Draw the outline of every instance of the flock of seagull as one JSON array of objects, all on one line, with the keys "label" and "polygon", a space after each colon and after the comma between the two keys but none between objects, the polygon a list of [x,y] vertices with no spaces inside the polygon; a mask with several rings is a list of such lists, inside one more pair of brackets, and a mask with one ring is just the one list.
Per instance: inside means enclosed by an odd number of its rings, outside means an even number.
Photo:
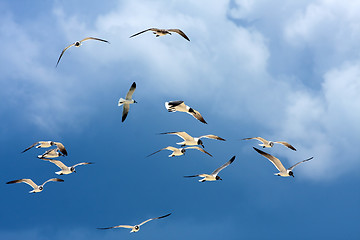
[{"label": "flock of seagull", "polygon": [[[67,175],[77,171],[74,170],[77,166],[93,164],[90,162],[84,162],[78,163],[69,167],[59,160],[55,160],[54,158],[67,156],[68,154],[63,143],[52,141],[38,141],[21,152],[23,153],[33,148],[45,148],[56,147],[46,151],[43,154],[36,156],[40,159],[54,164],[62,170],[55,172],[58,175]],[[213,157],[210,153],[204,150],[204,144],[202,139],[210,139],[222,141],[226,141],[224,138],[211,134],[194,137],[183,131],[178,132],[170,132],[160,133],[163,135],[175,135],[181,138],[183,141],[176,143],[180,148],[169,146],[163,148],[147,156],[149,157],[164,150],[168,150],[172,152],[168,157],[176,157],[184,155],[187,149],[194,149]],[[294,176],[293,169],[300,164],[311,160],[313,157],[301,161],[286,169],[279,159],[253,146],[254,150],[266,158],[276,167],[279,172],[274,174],[283,177]],[[198,120],[202,123],[207,124],[200,112],[185,104],[184,101],[170,101],[164,103],[168,112],[184,112],[189,114]],[[220,172],[234,162],[236,156],[233,156],[232,158],[209,174],[202,173],[200,174],[185,176],[187,178],[200,177],[199,182],[223,180],[219,175]],[[132,97],[136,89],[136,84],[134,81],[125,97],[118,100],[118,107],[123,106],[122,118],[123,123],[127,117],[131,104],[137,103]],[[35,184],[31,179],[24,178],[7,182],[7,184],[21,183],[25,183],[29,185],[34,189],[29,192],[34,193],[42,192],[46,183],[51,182],[64,182],[64,180],[57,178],[52,178],[39,185]],[[152,31],[156,37],[167,35],[173,32],[178,34],[188,41],[191,41],[181,29],[166,29],[150,28],[130,36],[130,38],[137,36],[148,31]],[[257,140],[261,142],[259,145],[263,148],[272,148],[275,144],[281,144],[294,151],[297,151],[292,145],[284,141],[269,141],[261,137],[254,137],[250,138],[245,138],[242,140]],[[159,217],[151,218],[136,225],[119,225],[111,227],[99,228],[97,229],[129,228],[133,232],[138,232],[143,224],[153,220],[160,219],[170,216],[171,212],[167,214]],[[87,37],[64,48],[61,53],[56,64],[56,68],[66,50],[73,46],[77,47],[81,46],[84,41],[91,40],[95,40],[107,43],[111,43],[103,39],[92,37]]]}]

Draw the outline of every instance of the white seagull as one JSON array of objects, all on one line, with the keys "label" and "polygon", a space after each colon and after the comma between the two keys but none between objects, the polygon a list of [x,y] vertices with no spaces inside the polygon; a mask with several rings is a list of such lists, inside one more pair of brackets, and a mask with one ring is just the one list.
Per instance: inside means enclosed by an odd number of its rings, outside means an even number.
[{"label": "white seagull", "polygon": [[58,64],[65,51],[69,48],[73,46],[78,47],[80,47],[81,46],[83,41],[90,40],[95,40],[104,42],[109,43],[110,43],[109,41],[97,38],[92,37],[88,37],[86,38],[85,38],[79,41],[74,42],[76,43],[71,44],[62,50],[62,51],[57,62],[56,66],[56,68]]},{"label": "white seagull", "polygon": [[120,98],[118,102],[118,106],[124,105],[123,106],[123,112],[122,117],[122,121],[123,123],[128,114],[129,110],[130,104],[137,103],[133,98],[132,100],[132,96],[136,88],[136,84],[134,81],[133,83],[125,98],[126,99]]},{"label": "white seagull", "polygon": [[54,148],[56,149],[52,149],[48,150],[41,155],[36,156],[41,159],[46,158],[55,158],[61,156],[65,156],[57,149],[59,148]]},{"label": "white seagull", "polygon": [[165,102],[165,106],[169,113],[170,112],[175,112],[177,111],[181,112],[185,112],[191,115],[203,123],[207,124],[207,123],[202,116],[198,111],[184,104],[184,101],[168,101],[170,102]]},{"label": "white seagull", "polygon": [[63,144],[59,142],[49,141],[39,141],[35,143],[31,145],[31,146],[27,148],[23,151],[21,152],[23,153],[27,151],[35,146],[37,147],[35,148],[47,148],[55,145],[59,151],[63,154],[67,156],[67,152]]},{"label": "white seagull", "polygon": [[76,164],[70,167],[67,166],[62,162],[58,160],[50,159],[42,159],[48,161],[54,164],[60,168],[62,170],[54,173],[61,175],[65,175],[70,174],[74,172],[76,173],[75,167],[82,165],[84,165],[93,164],[89,162],[84,162]]},{"label": "white seagull", "polygon": [[279,173],[275,173],[274,175],[283,176],[281,177],[286,177],[290,176],[294,177],[292,170],[298,165],[302,163],[310,160],[314,158],[312,157],[306,159],[295,164],[287,169],[285,169],[285,168],[279,159],[269,154],[258,149],[254,147],[253,147],[256,151],[265,157],[271,162],[272,162],[275,167],[279,170]]},{"label": "white seagull", "polygon": [[119,225],[111,227],[103,228],[97,228],[103,230],[107,229],[120,228],[126,228],[131,229],[130,233],[133,232],[138,232],[140,230],[140,226],[150,221],[157,219],[159,219],[167,217],[172,214],[170,212],[169,214],[159,217],[149,219],[137,225],[132,226],[130,225]]},{"label": "white seagull", "polygon": [[64,180],[57,178],[53,178],[46,181],[41,185],[38,185],[34,183],[31,179],[21,179],[7,182],[6,184],[21,183],[21,182],[25,183],[29,185],[34,189],[28,193],[35,193],[43,191],[43,189],[44,185],[48,182],[54,181],[55,182],[64,182]]},{"label": "white seagull", "polygon": [[171,157],[184,155],[187,149],[196,149],[202,152],[207,154],[212,157],[212,155],[206,151],[199,147],[195,146],[196,147],[177,148],[170,146],[168,146],[153,153],[147,156],[148,157],[153,155],[163,150],[169,150],[173,152],[168,156]]},{"label": "white seagull", "polygon": [[154,35],[157,37],[167,35],[167,34],[171,35],[171,32],[173,32],[177,33],[187,40],[190,41],[190,40],[186,35],[184,32],[179,29],[162,29],[154,28],[150,28],[143,31],[137,33],[129,37],[131,38],[138,35],[148,31],[153,31],[153,33],[157,35]]},{"label": "white seagull", "polygon": [[293,146],[286,142],[282,141],[269,141],[261,137],[255,137],[251,138],[245,138],[241,140],[248,140],[255,139],[263,143],[257,145],[264,147],[263,148],[267,147],[265,148],[270,148],[274,146],[274,142],[275,143],[281,144],[295,151],[297,150],[293,147]]},{"label": "white seagull", "polygon": [[204,148],[203,142],[202,142],[201,138],[215,139],[216,140],[226,141],[226,140],[222,138],[215,135],[205,135],[198,137],[193,137],[188,134],[185,132],[168,132],[160,134],[171,134],[176,135],[180,137],[185,141],[177,143],[175,143],[182,146],[193,145],[200,145]]},{"label": "white seagull", "polygon": [[210,174],[201,174],[189,176],[183,176],[186,177],[204,177],[198,181],[200,182],[211,181],[222,180],[218,175],[220,171],[227,167],[229,165],[235,160],[235,156],[233,156],[230,160],[215,170]]}]

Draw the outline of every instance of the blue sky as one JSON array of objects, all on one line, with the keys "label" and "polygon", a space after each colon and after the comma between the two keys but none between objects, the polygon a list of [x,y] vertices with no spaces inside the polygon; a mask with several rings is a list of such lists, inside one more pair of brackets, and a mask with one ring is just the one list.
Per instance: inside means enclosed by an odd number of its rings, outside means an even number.
[{"label": "blue sky", "polygon": [[[359,239],[360,197],[359,185],[360,151],[356,144],[360,131],[360,44],[360,3],[329,0],[287,2],[283,1],[147,1],[143,0],[94,2],[76,1],[71,3],[59,1],[1,1],[0,6],[0,35],[2,50],[0,57],[0,120],[0,157],[2,164],[1,185],[0,239],[63,239],[64,235],[72,239],[190,239],[201,238],[224,239],[277,239],[282,236],[297,239]],[[28,194],[30,187],[24,184],[6,185],[6,181],[31,177],[37,184],[56,176],[57,166],[35,158],[44,151],[36,148],[20,155],[22,150],[38,140],[61,141],[70,154],[61,160],[70,165],[84,161],[95,162],[94,166],[79,166],[76,174],[62,176],[64,183],[48,183],[41,194]],[[280,146],[265,150],[281,159],[286,167],[314,155],[313,160],[297,167],[294,172],[296,178],[281,178],[273,175],[276,171],[272,164],[252,149],[258,142],[239,139],[256,136],[287,141],[297,148],[296,152]],[[197,151],[188,151],[185,156],[169,158],[166,150],[146,159],[147,154],[180,141],[177,137],[157,134],[169,131],[185,131],[194,136],[213,134],[226,138],[226,142],[204,140],[205,148],[214,158]],[[167,112],[163,103],[170,100],[183,100],[202,114],[208,124],[202,124],[187,114]],[[210,172],[236,155],[236,161],[220,173],[224,181],[200,183],[182,176]],[[134,223],[173,212],[170,217],[148,223],[137,233],[129,235],[126,229],[100,231],[95,228]],[[190,39],[190,43],[178,35],[155,38],[151,32],[129,39],[132,34],[151,27],[182,29]],[[134,80],[138,86],[133,96],[138,103],[132,106],[125,122],[121,122],[122,109],[117,106],[118,98],[124,97]],[[79,48],[69,48],[55,69],[58,57],[63,47],[89,36],[110,40],[111,45],[89,40]]]}]

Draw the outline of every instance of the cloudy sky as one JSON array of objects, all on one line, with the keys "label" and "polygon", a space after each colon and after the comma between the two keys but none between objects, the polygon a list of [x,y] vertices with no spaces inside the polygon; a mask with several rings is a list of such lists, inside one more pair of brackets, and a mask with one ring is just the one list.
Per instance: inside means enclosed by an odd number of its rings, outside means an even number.
[{"label": "cloudy sky", "polygon": [[[298,239],[359,239],[360,197],[360,149],[355,145],[360,136],[360,1],[343,2],[334,0],[290,1],[235,0],[229,1],[179,0],[113,0],[104,2],[74,1],[0,1],[0,84],[0,137],[2,172],[1,176],[0,239],[117,239],[121,238],[148,239],[277,239],[282,236]],[[60,141],[66,146],[69,156],[60,159],[69,165],[88,160],[96,164],[77,168],[77,173],[62,177],[66,182],[47,184],[43,193],[29,194],[30,187],[24,184],[6,185],[7,181],[29,177],[39,184],[55,176],[56,166],[36,158],[44,149],[33,149],[21,155],[22,150],[38,140]],[[296,152],[279,145],[265,151],[279,157],[286,167],[313,155],[313,160],[297,167],[294,172],[296,178],[281,178],[272,174],[277,172],[273,165],[253,150],[256,141],[241,141],[242,138],[258,136],[289,142],[297,148]],[[167,150],[146,159],[148,154],[167,146],[175,146],[180,138],[158,134],[170,131],[185,131],[194,136],[213,134],[226,138],[226,142],[204,140],[205,148],[214,158],[190,149],[185,156],[170,158]],[[185,113],[167,113],[163,103],[170,100],[182,100],[201,112],[208,124],[203,124]],[[224,181],[200,183],[195,179],[186,179],[182,176],[211,172],[235,155],[237,160],[220,174]],[[170,217],[148,223],[137,233],[129,235],[126,229],[100,231],[95,228],[135,223],[170,212]],[[139,103],[132,105],[125,123],[121,122],[122,109],[117,106],[118,99],[124,96],[134,81],[138,85],[133,97]],[[176,34],[155,38],[151,31],[130,39],[132,34],[151,27],[183,29],[191,42]],[[63,48],[88,36],[107,39],[111,44],[88,40],[79,48],[68,48],[56,69],[56,62]]]}]

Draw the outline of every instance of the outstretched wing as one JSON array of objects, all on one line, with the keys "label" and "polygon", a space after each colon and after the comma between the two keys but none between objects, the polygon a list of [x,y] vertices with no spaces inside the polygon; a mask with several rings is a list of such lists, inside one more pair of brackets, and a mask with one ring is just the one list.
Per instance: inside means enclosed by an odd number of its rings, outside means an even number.
[{"label": "outstretched wing", "polygon": [[235,156],[233,156],[230,160],[215,170],[213,171],[211,175],[215,175],[214,176],[218,175],[218,173],[229,165],[235,160]]},{"label": "outstretched wing", "polygon": [[56,165],[63,170],[66,170],[67,168],[67,166],[60,161],[58,160],[52,159],[42,158],[42,160],[48,161]]},{"label": "outstretched wing", "polygon": [[222,138],[215,135],[206,135],[198,137],[201,138],[206,138],[213,139],[217,140],[226,141],[226,140]]},{"label": "outstretched wing", "polygon": [[194,117],[200,121],[205,124],[207,124],[207,123],[202,116],[198,111],[192,108],[191,107],[188,111],[188,113],[192,115]]},{"label": "outstretched wing", "polygon": [[263,143],[267,143],[268,141],[261,137],[255,137],[251,138],[245,138],[241,140],[248,140],[255,139]]},{"label": "outstretched wing", "polygon": [[64,180],[57,178],[53,178],[51,179],[50,179],[46,181],[42,184],[43,187],[46,183],[54,181],[52,182],[64,182]]},{"label": "outstretched wing", "polygon": [[109,43],[111,42],[108,41],[103,39],[92,37],[88,37],[83,39],[79,42],[82,42],[88,40],[95,40],[104,42]]},{"label": "outstretched wing", "polygon": [[6,184],[21,183],[21,182],[25,183],[29,185],[33,188],[34,188],[34,189],[38,187],[31,179],[18,179],[20,180],[15,180],[7,182]]},{"label": "outstretched wing", "polygon": [[129,37],[130,38],[131,38],[138,35],[148,31],[157,31],[160,29],[154,28],[151,28],[147,29],[143,31],[137,33]]},{"label": "outstretched wing", "polygon": [[294,168],[298,165],[302,163],[310,160],[314,158],[313,157],[309,157],[311,158],[306,159],[295,164],[289,168],[287,169],[291,171],[294,169],[292,168]]},{"label": "outstretched wing", "polygon": [[125,104],[127,103],[123,104],[123,110],[122,117],[122,121],[123,123],[126,118],[128,114],[130,106],[130,104]]},{"label": "outstretched wing", "polygon": [[286,142],[282,141],[275,141],[274,143],[282,144],[283,145],[295,151],[297,150],[290,144]]},{"label": "outstretched wing", "polygon": [[174,147],[169,146],[164,148],[163,148],[147,156],[148,157],[153,155],[161,151],[166,149],[167,150],[173,151],[173,152],[179,149]]},{"label": "outstretched wing", "polygon": [[56,66],[56,68],[58,64],[65,51],[69,48],[75,45],[75,43],[72,44],[63,49],[61,53],[57,62]]},{"label": "outstretched wing", "polygon": [[117,228],[128,228],[132,229],[133,227],[134,226],[126,225],[117,225],[117,226],[102,228],[96,228],[102,230]]},{"label": "outstretched wing", "polygon": [[132,98],[132,96],[136,88],[136,84],[134,81],[133,84],[132,83],[131,87],[128,92],[125,98],[127,100],[131,100]]},{"label": "outstretched wing", "polygon": [[80,162],[82,163],[78,163],[72,166],[72,167],[76,168],[75,167],[83,165],[94,164],[91,162]]},{"label": "outstretched wing", "polygon": [[186,35],[184,32],[179,29],[169,29],[166,31],[173,32],[177,33],[187,40],[190,41],[190,40]]},{"label": "outstretched wing", "polygon": [[193,137],[192,137],[188,134],[185,132],[168,132],[164,133],[160,133],[163,134],[173,134],[178,136],[182,138],[183,140],[188,141],[192,141],[193,139]]},{"label": "outstretched wing", "polygon": [[67,152],[63,144],[59,142],[54,142],[55,146],[56,145],[60,152],[67,156]]},{"label": "outstretched wing", "polygon": [[172,214],[170,213],[168,214],[167,214],[163,216],[158,217],[149,219],[145,221],[144,221],[137,226],[140,226],[152,220],[164,218],[169,216],[170,215]]},{"label": "outstretched wing", "polygon": [[285,168],[279,159],[269,154],[258,149],[254,147],[253,147],[256,151],[265,157],[271,162],[272,162],[275,167],[281,172],[286,172],[286,169]]},{"label": "outstretched wing", "polygon": [[32,148],[38,144],[40,143],[38,142],[37,142],[33,144],[29,147],[22,151],[23,154],[25,152]]},{"label": "outstretched wing", "polygon": [[195,146],[190,146],[192,147],[187,147],[184,149],[196,149],[202,152],[207,154],[212,157],[214,157],[212,155],[203,149],[199,147]]}]

